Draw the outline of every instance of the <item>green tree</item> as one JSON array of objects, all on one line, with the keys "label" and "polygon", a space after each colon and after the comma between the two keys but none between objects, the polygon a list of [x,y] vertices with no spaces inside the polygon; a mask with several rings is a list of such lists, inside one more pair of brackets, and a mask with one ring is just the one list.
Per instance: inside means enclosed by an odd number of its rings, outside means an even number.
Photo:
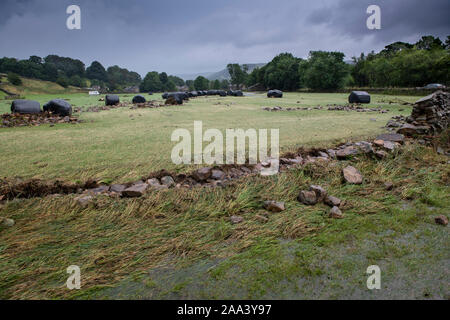
[{"label": "green tree", "polygon": [[208,90],[209,86],[209,80],[202,76],[198,76],[194,81],[194,84],[195,90]]},{"label": "green tree", "polygon": [[220,89],[227,90],[228,90],[230,86],[230,82],[226,79],[223,79],[220,83]]},{"label": "green tree", "polygon": [[332,90],[340,88],[344,85],[344,80],[347,76],[349,72],[349,68],[344,61],[344,53],[339,52],[311,51],[307,63],[302,65],[300,69],[303,72],[302,77],[306,86],[312,89],[319,90]]},{"label": "green tree", "polygon": [[86,77],[91,80],[95,79],[101,81],[106,82],[108,79],[107,71],[106,70],[100,62],[96,61],[95,61],[91,63],[91,64],[86,70]]},{"label": "green tree", "polygon": [[140,91],[143,92],[160,92],[163,90],[163,86],[160,80],[160,78],[158,72],[154,71],[152,72],[148,72],[146,76],[144,78],[140,86]]},{"label": "green tree", "polygon": [[186,80],[186,84],[188,87],[190,91],[194,91],[195,90],[194,81],[195,80]]},{"label": "green tree", "polygon": [[13,85],[17,86],[22,85],[22,81],[20,77],[16,73],[10,72],[7,74],[7,78],[9,82]]},{"label": "green tree", "polygon": [[168,77],[169,81],[171,81],[177,86],[183,86],[185,85],[185,81],[181,78],[176,76],[170,75]]},{"label": "green tree", "polygon": [[215,89],[216,90],[221,89],[220,82],[220,81],[216,79],[217,80],[211,81],[210,86],[211,84],[211,89]]},{"label": "green tree", "polygon": [[239,64],[228,64],[227,67],[228,73],[230,74],[231,80],[230,79],[231,84],[238,86],[246,83],[247,73],[243,70]]}]

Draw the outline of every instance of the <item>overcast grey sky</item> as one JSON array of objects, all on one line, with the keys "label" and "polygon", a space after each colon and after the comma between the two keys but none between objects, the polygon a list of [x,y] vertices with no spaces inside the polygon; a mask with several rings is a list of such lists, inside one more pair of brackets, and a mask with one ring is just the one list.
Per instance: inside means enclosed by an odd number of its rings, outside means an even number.
[{"label": "overcast grey sky", "polygon": [[[306,57],[310,50],[342,51],[349,58],[362,52],[377,51],[393,41],[415,42],[423,35],[431,34],[445,39],[450,33],[450,0],[444,0],[277,0],[191,0],[187,1],[161,0],[0,0],[0,56],[27,58],[31,55],[43,56],[54,54],[80,59],[88,66],[94,60],[100,61],[105,67],[116,64],[144,75],[148,71],[165,71],[171,74],[195,73],[221,70],[230,62],[246,63],[269,62],[277,53],[290,52],[299,57]],[[366,26],[366,9],[371,3],[381,6],[382,20],[382,30],[368,30]],[[81,30],[67,30],[66,25],[66,7],[72,3],[81,7]]]}]

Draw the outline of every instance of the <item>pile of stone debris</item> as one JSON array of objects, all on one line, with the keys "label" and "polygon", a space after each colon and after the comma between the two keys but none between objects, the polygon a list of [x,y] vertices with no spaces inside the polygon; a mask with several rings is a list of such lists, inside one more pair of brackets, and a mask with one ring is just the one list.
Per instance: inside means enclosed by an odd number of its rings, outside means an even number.
[{"label": "pile of stone debris", "polygon": [[[327,110],[332,111],[341,111],[370,112],[387,113],[388,111],[380,107],[374,108],[365,108],[358,104],[338,105],[327,105]],[[288,107],[284,108],[279,106],[273,107],[262,107],[262,110],[269,111],[290,111],[301,110],[305,111],[316,110],[322,110],[326,108],[322,106],[310,107]]]},{"label": "pile of stone debris", "polygon": [[158,103],[157,101],[145,101],[147,102],[133,104],[129,102],[122,102],[115,105],[101,106],[90,106],[86,108],[80,107],[76,107],[75,106],[74,111],[78,113],[87,112],[96,112],[112,110],[113,109],[129,107],[130,109],[147,108],[154,108],[165,107],[166,105]]},{"label": "pile of stone debris", "polygon": [[385,125],[391,130],[397,130],[398,133],[410,136],[423,135],[431,135],[441,132],[449,127],[450,123],[450,93],[439,91],[438,91],[417,101],[414,105],[411,116],[406,117],[402,116],[395,116]]},{"label": "pile of stone debris", "polygon": [[69,123],[74,124],[79,123],[82,121],[76,117],[70,116],[63,116],[55,114],[48,112],[42,112],[40,113],[31,114],[7,113],[1,115],[1,128],[13,127],[32,126],[39,126],[43,124],[49,124],[52,126],[58,123]]},{"label": "pile of stone debris", "polygon": [[389,111],[381,108],[382,107],[372,108],[365,108],[358,104],[349,104],[347,105],[338,105],[328,106],[328,110],[333,111],[347,111],[347,112],[351,111],[362,112],[373,112],[386,113]]}]

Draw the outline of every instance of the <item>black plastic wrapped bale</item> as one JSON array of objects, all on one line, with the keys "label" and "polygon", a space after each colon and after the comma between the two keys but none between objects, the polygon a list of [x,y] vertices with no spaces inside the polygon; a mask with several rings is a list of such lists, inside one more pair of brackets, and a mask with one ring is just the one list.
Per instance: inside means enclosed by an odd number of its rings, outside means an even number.
[{"label": "black plastic wrapped bale", "polygon": [[183,92],[173,92],[168,94],[168,98],[172,97],[176,100],[178,104],[182,104],[183,102],[183,100],[188,100],[189,97],[187,93]]},{"label": "black plastic wrapped bale", "polygon": [[110,94],[111,95],[106,95],[105,100],[105,102],[106,106],[115,105],[119,104],[120,100],[119,101],[119,96]]},{"label": "black plastic wrapped bale", "polygon": [[233,91],[233,96],[243,96],[243,92],[240,90],[235,90],[237,91]]},{"label": "black plastic wrapped bale", "polygon": [[31,100],[17,99],[19,100],[14,100],[11,105],[11,113],[32,114],[36,114],[41,112],[40,103],[36,101]]},{"label": "black plastic wrapped bale", "polygon": [[66,101],[62,99],[55,99],[48,102],[48,103],[43,106],[43,110],[47,112],[49,112],[62,116],[71,116],[72,114],[72,106]]},{"label": "black plastic wrapped bale", "polygon": [[174,105],[178,104],[179,105],[183,104],[183,100],[181,96],[182,95],[176,94],[171,94],[173,95],[169,95],[165,102],[166,105]]},{"label": "black plastic wrapped bale", "polygon": [[199,94],[197,91],[191,91],[190,94],[192,97],[196,97],[200,95]]},{"label": "black plastic wrapped bale", "polygon": [[163,99],[167,99],[169,95],[169,93],[163,93],[162,96]]},{"label": "black plastic wrapped bale", "polygon": [[269,90],[267,94],[267,97],[272,98],[272,97],[275,98],[282,98],[283,94],[283,92],[279,90],[275,89],[276,90]]},{"label": "black plastic wrapped bale", "polygon": [[222,90],[218,90],[218,94],[222,97],[228,96],[227,95],[226,91]]},{"label": "black plastic wrapped bale", "polygon": [[367,92],[363,91],[353,91],[349,96],[349,103],[370,103],[371,99],[369,94]]},{"label": "black plastic wrapped bale", "polygon": [[145,97],[144,97],[141,95],[137,95],[133,97],[132,102],[134,104],[141,103],[145,103],[146,101]]},{"label": "black plastic wrapped bale", "polygon": [[153,93],[151,92],[149,92],[148,95],[153,95]]}]

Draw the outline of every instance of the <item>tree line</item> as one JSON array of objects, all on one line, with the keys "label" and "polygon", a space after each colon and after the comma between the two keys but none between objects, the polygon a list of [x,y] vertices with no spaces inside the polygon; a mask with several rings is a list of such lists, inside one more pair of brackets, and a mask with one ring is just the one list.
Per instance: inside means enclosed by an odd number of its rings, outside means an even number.
[{"label": "tree line", "polygon": [[362,54],[358,57],[353,57],[351,63],[344,62],[345,55],[341,52],[311,51],[307,59],[298,58],[290,53],[281,53],[264,66],[256,69],[249,73],[247,66],[231,63],[226,66],[231,80],[209,80],[201,75],[194,80],[184,80],[178,77],[154,71],[147,73],[143,80],[138,73],[114,65],[105,69],[100,62],[94,61],[87,69],[81,60],[51,55],[44,58],[33,56],[26,60],[19,60],[7,57],[0,59],[0,72],[7,73],[11,82],[19,83],[20,79],[17,75],[56,82],[65,87],[69,85],[83,87],[96,85],[112,91],[118,91],[130,86],[139,86],[141,92],[175,91],[177,87],[186,86],[191,90],[226,89],[233,87],[248,87],[256,85],[269,89],[276,89],[291,91],[306,88],[331,91],[347,86],[370,87],[416,87],[435,82],[450,84],[450,35],[443,44],[439,37],[425,36],[415,43],[395,42],[388,45],[378,53]]},{"label": "tree line", "polygon": [[353,57],[352,63],[346,63],[344,59],[345,55],[340,52],[311,51],[307,59],[298,58],[289,53],[283,53],[276,56],[273,60],[263,67],[255,69],[249,74],[237,64],[229,64],[228,68],[231,78],[231,84],[237,86],[252,86],[258,84],[266,89],[277,89],[291,91],[303,88],[309,88],[315,90],[333,90],[348,86],[371,87],[418,87],[435,82],[446,84],[450,84],[450,35],[444,44],[439,38],[431,36],[424,36],[417,43],[413,44],[402,42],[396,42],[388,45],[379,53],[370,52],[367,56],[362,53],[360,57]]},{"label": "tree line", "polygon": [[86,68],[84,63],[80,60],[54,55],[49,55],[44,58],[36,56],[32,56],[28,59],[21,60],[5,57],[0,59],[0,72],[7,73],[9,78],[16,84],[20,84],[20,79],[18,75],[25,77],[55,82],[64,87],[71,85],[76,87],[97,86],[113,91],[123,89],[129,86],[139,85],[141,82],[141,78],[139,74],[116,65],[105,69],[101,63],[97,61],[92,62],[90,66]]}]

